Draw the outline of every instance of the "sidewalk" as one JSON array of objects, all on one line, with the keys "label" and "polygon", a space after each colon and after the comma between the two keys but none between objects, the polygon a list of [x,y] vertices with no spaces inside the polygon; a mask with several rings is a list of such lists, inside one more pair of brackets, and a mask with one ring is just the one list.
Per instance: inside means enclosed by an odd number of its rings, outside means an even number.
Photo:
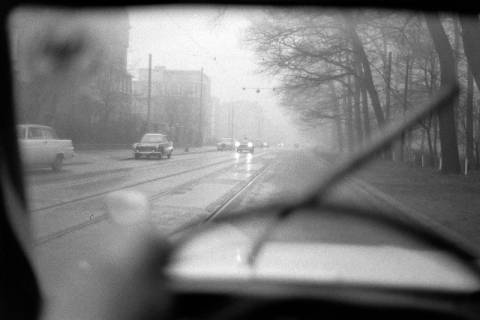
[{"label": "sidewalk", "polygon": [[412,167],[407,164],[378,160],[354,176],[376,188],[378,192],[383,193],[430,219],[465,239],[475,247],[480,248],[480,172],[472,172],[468,176],[460,175],[444,175],[433,169]]}]

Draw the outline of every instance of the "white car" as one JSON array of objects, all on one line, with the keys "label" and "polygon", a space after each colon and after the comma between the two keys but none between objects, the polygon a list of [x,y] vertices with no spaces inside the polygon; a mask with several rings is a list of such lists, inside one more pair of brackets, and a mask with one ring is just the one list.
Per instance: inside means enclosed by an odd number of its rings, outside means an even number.
[{"label": "white car", "polygon": [[17,132],[23,163],[29,167],[36,167],[49,166],[55,171],[61,170],[64,160],[71,159],[74,155],[74,148],[71,140],[62,140],[58,138],[53,128],[47,126],[30,124],[22,124],[17,126]]}]

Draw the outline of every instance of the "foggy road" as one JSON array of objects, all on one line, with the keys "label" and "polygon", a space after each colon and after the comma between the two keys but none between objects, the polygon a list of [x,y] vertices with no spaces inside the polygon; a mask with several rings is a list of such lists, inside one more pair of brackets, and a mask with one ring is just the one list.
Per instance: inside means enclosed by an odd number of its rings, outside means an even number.
[{"label": "foggy road", "polygon": [[[35,237],[39,242],[43,242],[57,233],[84,223],[94,222],[104,217],[104,210],[103,197],[110,192],[121,190],[132,190],[141,191],[151,200],[153,205],[174,192],[178,194],[180,189],[189,187],[196,182],[225,172],[229,173],[233,172],[235,176],[226,176],[222,181],[227,181],[226,185],[234,185],[239,181],[249,178],[252,173],[262,167],[262,162],[253,163],[252,159],[263,158],[261,153],[254,156],[244,155],[237,156],[233,153],[202,153],[160,161],[151,159],[139,160],[111,160],[111,165],[114,169],[103,171],[93,171],[91,164],[86,168],[81,176],[68,177],[46,182],[39,181],[35,182],[35,173],[31,173],[29,177],[31,181],[28,189],[35,233]],[[242,175],[242,165],[247,166],[247,172]],[[214,201],[216,189],[207,194],[212,194]],[[56,172],[49,175],[56,176]]]},{"label": "foggy road", "polygon": [[[110,160],[112,169],[103,174],[88,175],[89,171],[99,169],[91,164],[85,165],[82,174],[68,178],[68,165],[62,173],[29,172],[28,178],[30,182],[28,190],[32,214],[32,221],[38,259],[39,269],[45,272],[41,277],[47,279],[46,283],[54,285],[62,280],[61,274],[65,274],[68,269],[78,267],[78,263],[84,264],[95,260],[96,248],[102,244],[102,238],[108,231],[111,226],[107,218],[104,199],[109,192],[121,190],[132,190],[139,191],[146,195],[150,201],[152,219],[160,232],[166,234],[181,225],[196,219],[207,218],[266,169],[274,163],[276,151],[259,150],[252,154],[239,154],[232,152],[207,152],[176,157],[166,160]],[[51,179],[56,175],[65,175],[60,179]],[[102,166],[104,161],[99,161],[98,166]]]},{"label": "foggy road", "polygon": [[[8,277],[7,310],[30,312],[41,296],[43,318],[62,319],[73,317],[49,316],[49,309],[78,309],[79,318],[97,319],[95,303],[119,309],[105,315],[120,319],[125,313],[114,304],[137,311],[136,300],[149,303],[146,313],[165,305],[137,292],[136,276],[147,287],[180,294],[172,308],[193,311],[185,317],[236,317],[237,301],[241,315],[264,311],[262,303],[281,297],[269,317],[290,318],[288,298],[304,317],[302,298],[328,306],[330,295],[336,311],[340,300],[360,309],[410,311],[450,312],[452,307],[464,312],[480,290],[480,217],[477,213],[480,206],[480,65],[475,58],[480,49],[475,35],[480,32],[480,17],[420,10],[402,10],[383,10],[379,7],[328,8],[281,7],[194,6],[91,8],[20,7],[7,14],[5,28],[7,99],[2,159],[6,235],[7,271],[19,271],[21,281]],[[183,299],[198,304],[197,294],[214,313],[187,307]],[[278,294],[284,286],[287,300]],[[19,307],[8,301],[20,301]]]},{"label": "foggy road", "polygon": [[[309,150],[265,149],[256,151],[253,155],[230,152],[206,152],[164,160],[111,160],[111,167],[116,169],[103,175],[87,175],[92,165],[85,169],[84,176],[70,179],[64,178],[46,182],[38,179],[38,173],[30,173],[29,178],[31,182],[29,190],[34,234],[36,243],[36,259],[42,282],[54,292],[60,284],[69,280],[69,275],[94,265],[105,237],[112,229],[105,206],[105,196],[110,192],[120,190],[133,190],[143,192],[150,201],[152,222],[160,234],[167,235],[182,225],[192,221],[207,219],[215,214],[224,214],[230,210],[257,206],[264,203],[286,201],[305,195],[319,181],[329,165]],[[367,194],[363,193],[352,183],[337,189],[336,196],[364,202],[372,198]],[[68,174],[68,167],[61,174]]]}]

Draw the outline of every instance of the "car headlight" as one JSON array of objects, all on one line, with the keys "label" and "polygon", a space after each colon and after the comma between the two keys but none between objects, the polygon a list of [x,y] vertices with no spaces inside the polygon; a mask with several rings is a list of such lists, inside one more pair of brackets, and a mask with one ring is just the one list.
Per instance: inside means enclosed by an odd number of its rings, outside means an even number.
[{"label": "car headlight", "polygon": [[236,142],[235,143],[235,147],[239,147],[240,143],[238,141]]},{"label": "car headlight", "polygon": [[251,142],[247,142],[249,143],[247,144],[249,148],[253,147],[253,144]]}]

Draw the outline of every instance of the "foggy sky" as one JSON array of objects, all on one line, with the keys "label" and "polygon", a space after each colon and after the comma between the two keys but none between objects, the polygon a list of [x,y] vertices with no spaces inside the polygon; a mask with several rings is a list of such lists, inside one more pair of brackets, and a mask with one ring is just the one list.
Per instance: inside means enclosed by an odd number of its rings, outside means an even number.
[{"label": "foggy sky", "polygon": [[[188,69],[199,70],[203,67],[205,74],[209,76],[211,80],[212,96],[219,98],[223,102],[246,100],[259,102],[263,106],[269,120],[289,131],[291,135],[296,135],[296,131],[282,113],[277,103],[278,98],[272,90],[277,84],[274,78],[259,74],[255,55],[245,44],[243,40],[246,28],[250,25],[249,18],[260,13],[251,9],[231,8],[224,10],[219,7],[194,7],[164,6],[159,8],[136,9],[129,11],[130,23],[130,43],[128,61],[129,72],[135,77],[138,69],[148,67],[148,54],[152,53],[152,66],[164,66],[168,69]],[[258,94],[254,88],[262,88]]]}]

